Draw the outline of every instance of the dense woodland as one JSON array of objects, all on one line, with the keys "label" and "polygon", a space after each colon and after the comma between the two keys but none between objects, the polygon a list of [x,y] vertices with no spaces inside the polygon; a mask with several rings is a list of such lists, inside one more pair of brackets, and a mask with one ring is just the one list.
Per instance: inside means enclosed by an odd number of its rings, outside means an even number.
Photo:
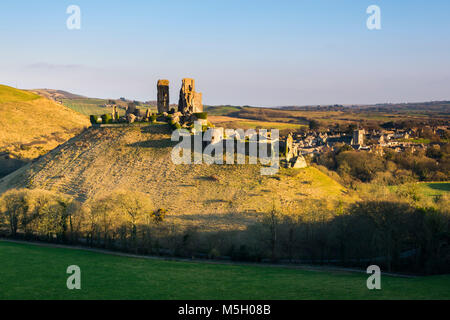
[{"label": "dense woodland", "polygon": [[394,185],[417,181],[445,181],[450,180],[450,144],[446,143],[441,146],[431,147],[426,150],[420,150],[400,153],[387,149],[383,155],[373,153],[353,151],[351,147],[344,145],[334,151],[330,151],[319,155],[315,158],[314,162],[338,173],[339,175],[338,179],[346,185],[351,186],[356,182],[368,182],[377,183],[385,185]]}]

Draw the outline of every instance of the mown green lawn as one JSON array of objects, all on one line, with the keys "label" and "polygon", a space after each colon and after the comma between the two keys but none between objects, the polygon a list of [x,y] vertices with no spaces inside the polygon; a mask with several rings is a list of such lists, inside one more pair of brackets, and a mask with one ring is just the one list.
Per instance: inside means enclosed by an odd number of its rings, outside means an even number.
[{"label": "mown green lawn", "polygon": [[[378,291],[369,291],[366,286],[366,275],[357,273],[307,271],[279,267],[234,265],[180,262],[122,257],[80,250],[44,247],[0,241],[0,299],[232,299],[450,299],[450,275],[413,278],[401,278],[382,276],[382,289]],[[69,265],[78,265],[81,269],[81,290],[68,290],[66,286],[67,275],[66,270]]]}]

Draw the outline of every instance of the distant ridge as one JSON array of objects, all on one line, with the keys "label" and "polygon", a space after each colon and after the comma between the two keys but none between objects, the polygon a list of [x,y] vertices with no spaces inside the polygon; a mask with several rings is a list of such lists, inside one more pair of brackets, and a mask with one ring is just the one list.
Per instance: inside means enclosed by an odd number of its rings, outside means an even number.
[{"label": "distant ridge", "polygon": [[61,90],[49,89],[33,89],[28,91],[35,93],[48,99],[56,101],[60,101],[63,99],[80,99],[87,98],[84,96],[75,94],[65,91]]}]

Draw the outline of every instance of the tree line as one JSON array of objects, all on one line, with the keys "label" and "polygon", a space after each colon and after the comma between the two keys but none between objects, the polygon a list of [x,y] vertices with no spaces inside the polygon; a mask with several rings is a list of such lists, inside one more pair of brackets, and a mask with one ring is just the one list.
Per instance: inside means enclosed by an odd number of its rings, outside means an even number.
[{"label": "tree line", "polygon": [[313,264],[328,264],[363,268],[375,263],[386,271],[408,272],[424,274],[450,273],[450,216],[447,197],[442,198],[436,207],[417,207],[409,202],[396,200],[367,200],[339,206],[332,210],[326,208],[317,201],[308,200],[301,204],[303,213],[274,205],[270,212],[262,213],[259,219],[243,230],[207,232],[198,225],[178,225],[168,221],[166,209],[156,209],[147,195],[138,192],[118,191],[99,197],[84,204],[79,203],[68,196],[49,191],[21,189],[7,191],[0,198],[0,232],[2,236],[16,239],[37,240],[57,243],[76,244],[134,253],[186,257],[229,259],[239,261],[269,262]]}]

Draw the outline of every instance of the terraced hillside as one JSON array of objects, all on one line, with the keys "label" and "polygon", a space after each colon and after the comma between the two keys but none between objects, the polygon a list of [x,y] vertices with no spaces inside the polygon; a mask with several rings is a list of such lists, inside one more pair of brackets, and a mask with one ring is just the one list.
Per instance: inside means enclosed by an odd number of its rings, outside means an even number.
[{"label": "terraced hillside", "polygon": [[29,165],[0,180],[0,193],[10,188],[26,187],[53,190],[68,194],[83,202],[117,189],[125,189],[143,192],[149,195],[157,208],[166,208],[169,212],[169,218],[176,222],[195,222],[213,228],[221,228],[240,227],[253,220],[262,212],[267,212],[275,203],[288,203],[292,206],[307,201],[318,200],[324,205],[333,205],[335,201],[341,200],[350,202],[354,199],[347,194],[347,190],[335,181],[314,168],[300,169],[283,169],[275,176],[260,176],[260,165],[174,165],[171,160],[171,151],[174,144],[170,139],[170,132],[167,125],[157,124],[120,128],[91,128]]},{"label": "terraced hillside", "polygon": [[81,132],[82,130],[90,125],[88,119],[64,106],[30,92],[25,91],[2,85],[0,85],[0,153],[9,158],[32,159],[44,154]]}]

